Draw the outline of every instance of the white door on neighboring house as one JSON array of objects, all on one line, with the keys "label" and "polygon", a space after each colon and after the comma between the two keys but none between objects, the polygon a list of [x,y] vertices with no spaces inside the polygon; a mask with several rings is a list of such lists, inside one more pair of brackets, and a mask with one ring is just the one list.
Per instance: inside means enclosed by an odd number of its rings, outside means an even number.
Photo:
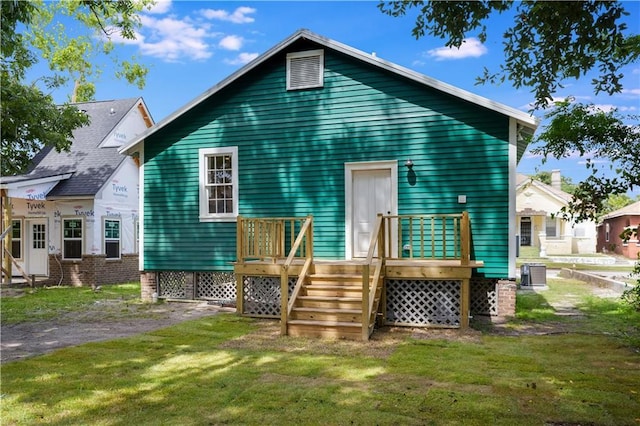
[{"label": "white door on neighboring house", "polygon": [[347,228],[350,232],[347,248],[351,247],[351,252],[346,255],[351,258],[366,257],[376,222],[377,215],[381,213],[385,215],[395,214],[396,210],[395,180],[397,163],[394,162],[390,164],[368,163],[354,164],[347,174],[351,181],[347,185],[347,210],[348,214],[347,221]]},{"label": "white door on neighboring house", "polygon": [[48,275],[48,238],[47,219],[31,219],[26,221],[26,236],[27,240],[25,261],[26,271],[29,275]]}]

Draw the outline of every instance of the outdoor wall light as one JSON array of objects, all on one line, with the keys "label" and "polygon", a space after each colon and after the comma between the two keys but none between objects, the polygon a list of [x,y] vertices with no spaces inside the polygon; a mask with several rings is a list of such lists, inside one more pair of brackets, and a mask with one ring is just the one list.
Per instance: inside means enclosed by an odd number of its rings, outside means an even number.
[{"label": "outdoor wall light", "polygon": [[412,168],[414,164],[412,160],[411,159],[407,159],[409,160],[406,160],[405,165],[404,163],[405,167],[406,167],[410,169]]}]

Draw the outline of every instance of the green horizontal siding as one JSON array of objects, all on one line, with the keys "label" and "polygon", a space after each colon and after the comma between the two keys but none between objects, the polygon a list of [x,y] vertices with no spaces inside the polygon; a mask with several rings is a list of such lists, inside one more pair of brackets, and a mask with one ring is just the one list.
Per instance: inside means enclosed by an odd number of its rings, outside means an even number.
[{"label": "green horizontal siding", "polygon": [[[505,277],[507,273],[508,249],[508,118],[329,51],[325,51],[325,88],[300,91],[286,91],[284,58],[279,57],[247,75],[145,140],[145,270],[229,270],[235,258],[235,223],[200,223],[198,219],[198,148],[237,145],[239,158],[240,215],[249,216],[297,216],[314,215],[315,256],[327,258],[343,258],[345,249],[344,222],[345,199],[344,162],[395,160],[399,162],[399,213],[429,214],[471,212],[474,257],[487,263],[481,273],[491,277]],[[414,161],[415,183],[403,165],[408,157]],[[467,205],[457,204],[458,194],[467,194]]]}]

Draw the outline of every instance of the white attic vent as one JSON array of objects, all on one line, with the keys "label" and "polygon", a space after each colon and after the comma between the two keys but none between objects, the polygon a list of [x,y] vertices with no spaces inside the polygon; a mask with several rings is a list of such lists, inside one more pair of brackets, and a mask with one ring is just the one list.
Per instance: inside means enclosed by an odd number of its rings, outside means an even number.
[{"label": "white attic vent", "polygon": [[291,53],[287,54],[287,90],[293,90],[320,87],[323,87],[324,71],[324,50],[315,50]]}]

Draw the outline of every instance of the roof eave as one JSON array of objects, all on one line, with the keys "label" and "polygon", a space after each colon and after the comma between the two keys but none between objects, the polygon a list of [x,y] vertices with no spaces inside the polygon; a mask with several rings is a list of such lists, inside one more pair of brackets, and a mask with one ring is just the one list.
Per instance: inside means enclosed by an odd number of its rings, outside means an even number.
[{"label": "roof eave", "polygon": [[120,148],[119,153],[130,155],[139,150],[137,146],[147,138],[219,91],[268,60],[276,54],[299,39],[306,39],[317,43],[370,64],[395,73],[420,83],[513,118],[519,123],[535,130],[539,124],[539,119],[519,110],[472,93],[416,72],[404,67],[387,61],[331,39],[319,35],[304,29],[296,32],[212,87],[141,134],[130,143]]},{"label": "roof eave", "polygon": [[73,175],[73,172],[61,174],[38,178],[30,178],[25,176],[25,179],[13,181],[14,182],[4,182],[0,183],[0,189],[14,189],[25,186],[30,185],[34,185],[45,184],[51,182],[57,182],[68,179]]}]

